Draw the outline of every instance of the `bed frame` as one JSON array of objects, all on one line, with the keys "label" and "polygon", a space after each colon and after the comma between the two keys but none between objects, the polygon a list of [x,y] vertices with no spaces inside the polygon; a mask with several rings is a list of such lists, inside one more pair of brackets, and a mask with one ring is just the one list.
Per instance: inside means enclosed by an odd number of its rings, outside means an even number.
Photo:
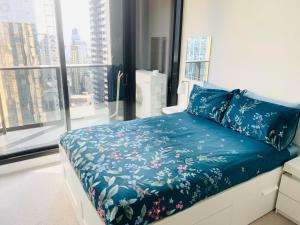
[{"label": "bed frame", "polygon": [[[271,211],[275,208],[275,206],[279,184],[282,172],[282,166],[267,173],[258,176],[252,179],[199,202],[192,207],[181,212],[156,222],[153,225],[232,225],[245,225],[252,222]],[[71,164],[68,159],[64,149],[60,145],[60,153],[62,161],[64,176],[68,194],[73,203],[77,218],[80,225],[106,225],[99,216],[95,208],[90,201],[81,184]]]}]

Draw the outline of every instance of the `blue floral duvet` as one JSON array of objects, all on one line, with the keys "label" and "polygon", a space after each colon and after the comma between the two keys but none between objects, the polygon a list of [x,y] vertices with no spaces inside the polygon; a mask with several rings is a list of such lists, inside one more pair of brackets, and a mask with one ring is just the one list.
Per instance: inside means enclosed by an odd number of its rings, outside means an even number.
[{"label": "blue floral duvet", "polygon": [[107,225],[112,224],[132,225],[145,224],[153,222],[187,209],[197,202],[281,165],[286,161],[292,158],[288,150],[278,151],[274,148],[262,142],[249,138],[209,120],[183,112],[175,114],[144,119],[85,128],[67,132],[61,139],[60,143],[64,148],[85,190],[98,212]]}]

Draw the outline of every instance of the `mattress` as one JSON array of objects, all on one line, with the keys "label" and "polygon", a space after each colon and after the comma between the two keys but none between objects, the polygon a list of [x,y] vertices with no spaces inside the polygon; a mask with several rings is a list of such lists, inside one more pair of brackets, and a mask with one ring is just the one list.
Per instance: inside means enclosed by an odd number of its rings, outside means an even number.
[{"label": "mattress", "polygon": [[183,112],[174,114],[143,119],[84,128],[71,131],[64,134],[61,138],[60,143],[65,150],[72,165],[80,180],[85,191],[98,212],[107,225],[114,224],[147,224],[177,213],[190,207],[200,201],[236,185],[280,166],[285,162],[296,156],[287,149],[279,152],[271,146],[242,135],[209,120]]}]

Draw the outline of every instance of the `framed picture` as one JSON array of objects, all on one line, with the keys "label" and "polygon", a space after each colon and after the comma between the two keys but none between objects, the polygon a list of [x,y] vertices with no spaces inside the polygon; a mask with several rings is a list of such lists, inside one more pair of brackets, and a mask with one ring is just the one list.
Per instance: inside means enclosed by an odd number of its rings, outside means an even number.
[{"label": "framed picture", "polygon": [[201,37],[196,37],[188,38],[186,57],[185,78],[191,80],[201,81],[205,81],[208,80],[209,68],[211,49],[211,44],[212,40],[211,36],[199,36]]}]

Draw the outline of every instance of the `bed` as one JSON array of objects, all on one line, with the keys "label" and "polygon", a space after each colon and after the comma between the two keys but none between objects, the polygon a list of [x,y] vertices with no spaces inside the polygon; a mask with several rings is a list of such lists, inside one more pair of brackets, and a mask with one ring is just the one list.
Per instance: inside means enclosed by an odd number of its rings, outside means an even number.
[{"label": "bed", "polygon": [[113,224],[132,225],[154,223],[158,225],[169,224],[193,224],[197,225],[214,224],[248,224],[261,216],[274,209],[281,172],[281,166],[287,161],[296,156],[298,152],[289,150],[277,151],[271,146],[240,134],[207,119],[192,115],[186,112],[173,114],[132,121],[122,122],[74,130],[66,133],[60,140],[60,148],[66,181],[80,224],[91,225]]}]

